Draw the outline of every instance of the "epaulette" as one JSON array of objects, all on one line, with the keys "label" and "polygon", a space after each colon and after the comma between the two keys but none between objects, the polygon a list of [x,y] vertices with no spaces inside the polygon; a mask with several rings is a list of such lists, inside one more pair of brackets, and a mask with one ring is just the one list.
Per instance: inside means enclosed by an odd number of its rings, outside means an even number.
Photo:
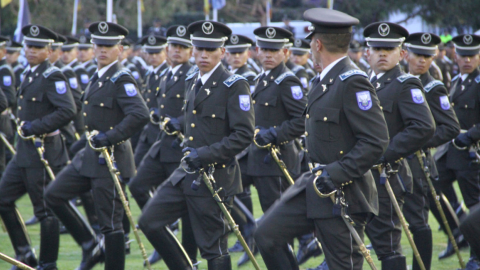
[{"label": "epaulette", "polygon": [[368,75],[364,72],[360,70],[356,69],[352,69],[340,75],[339,74],[339,78],[343,81],[352,76],[356,75],[360,75],[365,77],[368,78]]},{"label": "epaulette", "polygon": [[79,65],[76,66],[72,68],[75,72],[76,71],[80,69],[84,69],[83,66]]},{"label": "epaulette", "polygon": [[165,73],[166,75],[166,73],[168,69],[169,68],[165,68],[160,74],[159,77],[163,76]]},{"label": "epaulette", "polygon": [[305,69],[303,66],[297,65],[295,67],[291,69],[292,72],[296,74],[297,72],[303,69]]},{"label": "epaulette", "polygon": [[398,81],[402,83],[403,83],[407,80],[413,78],[418,79],[416,80],[420,80],[418,78],[410,74],[406,74],[402,75],[398,77],[397,78]]},{"label": "epaulette", "polygon": [[68,70],[72,70],[73,69],[69,66],[66,65],[64,66],[60,69],[62,72],[62,73]]},{"label": "epaulette", "polygon": [[251,76],[256,77],[257,75],[257,74],[251,71],[248,71],[240,75],[246,78],[249,77],[253,77]]},{"label": "epaulette", "polygon": [[87,72],[89,72],[93,69],[94,69],[98,68],[94,65],[90,65],[90,66],[86,68]]},{"label": "epaulette", "polygon": [[20,64],[16,65],[14,68],[13,66],[13,71],[16,72],[20,69],[25,68]]},{"label": "epaulette", "polygon": [[54,66],[49,67],[47,70],[46,69],[43,73],[43,76],[46,78],[50,76],[52,74],[57,71],[61,72],[61,71],[58,67]]},{"label": "epaulette", "polygon": [[132,69],[132,68],[136,69],[136,68],[135,64],[132,63],[128,63],[126,67],[130,69]]},{"label": "epaulette", "polygon": [[480,83],[480,75],[478,75],[475,79],[475,81],[477,84]]},{"label": "epaulette", "polygon": [[276,80],[275,78],[275,83],[279,84],[286,78],[291,76],[295,77],[295,74],[290,71],[288,71],[282,74],[278,77],[277,78]]},{"label": "epaulette", "polygon": [[452,78],[451,82],[453,82],[459,78],[460,76],[460,74],[457,75],[453,78]]},{"label": "epaulette", "polygon": [[429,92],[430,91],[435,87],[439,85],[444,85],[444,83],[440,81],[436,80],[434,80],[427,84],[424,88],[425,92]]},{"label": "epaulette", "polygon": [[112,76],[110,80],[114,83],[122,76],[125,75],[130,75],[131,77],[131,72],[127,68],[123,68],[119,70]]},{"label": "epaulette", "polygon": [[4,69],[4,68],[8,69],[13,72],[13,71],[10,65],[6,64],[5,64],[1,66],[0,65],[0,70]]},{"label": "epaulette", "polygon": [[192,78],[190,77],[192,74],[196,74],[199,70],[198,66],[195,65],[191,67],[188,71],[186,75],[187,79],[185,80],[188,80]]},{"label": "epaulette", "polygon": [[247,79],[246,78],[242,76],[237,74],[233,74],[233,75],[228,78],[228,79],[223,82],[227,87],[231,87],[234,83],[240,80],[244,80],[247,81]]},{"label": "epaulette", "polygon": [[265,73],[260,73],[257,75],[256,76],[253,80],[255,81],[258,80],[261,75]]}]

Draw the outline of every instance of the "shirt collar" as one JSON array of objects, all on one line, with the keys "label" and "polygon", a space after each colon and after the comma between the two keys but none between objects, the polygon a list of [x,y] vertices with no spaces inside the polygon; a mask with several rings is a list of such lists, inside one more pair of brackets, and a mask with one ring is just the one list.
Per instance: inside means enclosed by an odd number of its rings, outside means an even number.
[{"label": "shirt collar", "polygon": [[166,62],[166,60],[163,61],[165,62],[163,62],[158,66],[155,68],[151,67],[153,68],[153,73],[155,73],[156,74],[159,70]]},{"label": "shirt collar", "polygon": [[420,78],[421,75],[414,75],[410,73],[408,74],[417,78]]},{"label": "shirt collar", "polygon": [[372,76],[370,77],[370,81],[373,77],[377,76],[377,80],[381,78],[385,73],[374,74],[376,73],[372,71]]},{"label": "shirt collar", "polygon": [[221,63],[220,61],[212,70],[202,76],[201,75],[199,71],[198,78],[202,80],[202,84],[205,85],[205,84],[208,80],[210,77],[219,66]]},{"label": "shirt collar", "polygon": [[97,68],[98,76],[100,78],[106,73],[109,68],[118,62],[118,60],[116,60],[110,64],[109,65],[104,67],[99,70]]},{"label": "shirt collar", "polygon": [[179,69],[181,68],[183,64],[180,64],[176,66],[172,68],[172,67],[169,68],[172,73],[172,75],[175,75],[178,70]]},{"label": "shirt collar", "polygon": [[331,63],[325,68],[322,71],[320,75],[320,81],[323,80],[323,79],[328,73],[336,64],[348,56],[344,56]]},{"label": "shirt collar", "polygon": [[238,70],[238,68],[236,69],[231,70],[231,73],[235,74]]},{"label": "shirt collar", "polygon": [[460,76],[462,80],[462,82],[466,80],[469,74],[461,74],[461,76]]},{"label": "shirt collar", "polygon": [[28,67],[29,71],[33,72],[32,73],[37,69],[39,65],[37,65],[33,67],[29,66]]}]

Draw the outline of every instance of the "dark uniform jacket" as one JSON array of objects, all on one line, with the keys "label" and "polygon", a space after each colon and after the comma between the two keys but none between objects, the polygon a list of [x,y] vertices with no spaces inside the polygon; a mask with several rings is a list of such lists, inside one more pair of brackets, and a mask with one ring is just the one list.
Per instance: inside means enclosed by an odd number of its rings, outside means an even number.
[{"label": "dark uniform jacket", "polygon": [[[56,67],[52,66],[48,60],[37,66],[33,73],[28,68],[25,73],[17,95],[18,112],[17,117],[17,121],[30,121],[32,126],[32,132],[36,135],[42,135],[52,133],[69,123],[75,115],[76,109],[75,103],[68,83],[62,72]],[[61,166],[66,164],[68,160],[67,152],[60,134],[48,136],[44,139],[45,156],[51,166]],[[26,141],[19,139],[17,145],[17,153],[15,156],[16,162],[19,167],[43,167],[35,147],[31,140]]]},{"label": "dark uniform jacket", "polygon": [[77,76],[77,80],[78,80],[81,87],[81,89],[86,89],[90,79],[90,76],[86,69],[83,66],[77,59],[74,60],[74,62],[66,66],[70,66],[73,70]]},{"label": "dark uniform jacket", "polygon": [[[306,117],[306,146],[312,162],[326,165],[326,170],[337,184],[342,183],[347,184],[344,188],[345,198],[349,206],[348,213],[369,213],[378,214],[378,201],[376,185],[370,169],[379,159],[384,152],[388,144],[388,135],[386,123],[374,89],[369,82],[366,74],[353,66],[348,58],[344,58],[337,63],[311,91],[308,98],[308,105],[305,111]],[[333,205],[330,198],[322,199],[315,192],[313,188],[313,181],[315,176],[308,172],[300,177],[287,195],[292,196],[306,189],[307,201],[307,218],[328,218],[333,217],[332,209]]]},{"label": "dark uniform jacket", "polygon": [[288,69],[290,69],[300,81],[301,84],[305,94],[306,92],[307,94],[309,87],[309,83],[308,85],[309,80],[309,76],[307,73],[307,72],[303,66],[297,65],[290,60],[288,60],[285,64]]},{"label": "dark uniform jacket", "polygon": [[[174,76],[171,80],[167,81],[167,71],[160,79],[160,84],[159,89],[155,91],[156,101],[159,107],[158,112],[158,116],[162,122],[167,115],[180,120],[185,116],[182,108],[184,105],[186,86],[186,78],[190,75],[189,72],[192,68],[188,61],[177,70]],[[161,162],[179,162],[183,156],[180,146],[177,150],[171,146],[176,137],[177,136],[171,136],[161,131],[156,139],[160,140],[154,144],[149,152],[152,158],[159,156]]]},{"label": "dark uniform jacket", "polygon": [[[15,74],[12,68],[7,63],[5,59],[0,60],[0,88],[5,96],[8,103],[8,107],[12,108],[16,106],[16,79]],[[13,130],[8,111],[2,110],[0,113],[3,113],[0,116],[0,131],[9,136],[13,135]]]},{"label": "dark uniform jacket", "polygon": [[90,60],[81,64],[85,69],[90,77],[92,77],[96,71],[97,67],[97,66],[94,60]]},{"label": "dark uniform jacket", "polygon": [[[142,95],[151,114],[153,109],[158,108],[156,97],[156,93],[160,90],[159,89],[161,82],[161,77],[166,74],[165,70],[168,70],[168,66],[166,62],[157,70],[156,74],[153,70],[146,73],[145,82],[145,86],[142,92]],[[159,126],[149,121],[143,130],[140,136],[139,141],[146,142],[151,145],[157,140],[160,133]]]},{"label": "dark uniform jacket", "polygon": [[[257,85],[252,96],[255,110],[255,126],[266,128],[274,127],[277,133],[277,142],[284,161],[291,174],[299,174],[300,166],[298,151],[293,140],[300,137],[304,132],[305,123],[303,113],[307,99],[302,89],[299,79],[281,62],[279,65],[270,71],[270,73],[261,80],[257,78]],[[269,152],[267,149],[260,149],[253,143],[249,146],[248,153],[248,165],[247,174],[253,176],[284,176],[276,163],[272,160],[267,165],[264,161]]]},{"label": "dark uniform jacket", "polygon": [[[114,157],[122,177],[129,178],[134,176],[135,172],[135,168],[132,148],[129,139],[132,135],[140,130],[148,121],[149,117],[148,110],[139,92],[135,81],[128,70],[123,68],[118,62],[112,66],[95,82],[91,82],[85,91],[83,98],[84,103],[83,108],[85,120],[85,130],[90,131],[97,130],[103,132],[107,135],[109,142],[114,145]],[[72,163],[82,176],[101,178],[110,176],[107,166],[99,164],[98,159],[99,153],[90,148],[87,141],[85,148],[76,154]]]},{"label": "dark uniform jacket", "polygon": [[451,74],[452,70],[451,69],[451,63],[449,63],[446,59],[442,58],[439,58],[435,59],[435,62],[440,69],[442,73],[443,82],[446,88],[449,89],[451,86],[451,78],[452,80]]},{"label": "dark uniform jacket", "polygon": [[[215,166],[214,176],[218,188],[223,187],[220,196],[230,196],[242,192],[241,178],[239,165],[235,156],[248,146],[253,141],[254,127],[254,110],[251,104],[250,90],[246,79],[238,75],[233,75],[220,64],[201,88],[196,96],[194,88],[199,73],[193,74],[187,78],[185,113],[185,147],[195,147],[205,169],[211,165]],[[198,173],[188,175],[181,167],[174,171],[169,179],[173,185],[182,184],[184,194],[195,196],[212,196],[203,182],[195,192],[191,188],[192,182],[199,177]],[[183,179],[185,180],[179,183]]]},{"label": "dark uniform jacket", "polygon": [[11,64],[11,66],[15,75],[15,90],[17,90],[21,83],[21,76],[20,76],[23,72],[25,68],[24,67],[22,64],[17,61],[17,62]]},{"label": "dark uniform jacket", "polygon": [[249,68],[247,64],[245,64],[245,65],[239,68],[235,71],[235,74],[237,74],[247,79],[250,88],[252,95],[255,89],[255,80],[254,80],[257,75],[253,70]]},{"label": "dark uniform jacket", "polygon": [[124,59],[121,64],[131,72],[131,74],[136,81],[138,86],[142,86],[144,81],[143,80],[142,76],[139,69],[138,70],[137,66],[126,59]]}]

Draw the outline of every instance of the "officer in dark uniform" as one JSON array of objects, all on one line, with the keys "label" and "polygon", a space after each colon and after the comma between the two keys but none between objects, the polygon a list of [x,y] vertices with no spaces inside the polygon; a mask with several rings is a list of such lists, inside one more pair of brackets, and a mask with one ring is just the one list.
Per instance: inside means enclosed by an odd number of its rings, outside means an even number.
[{"label": "officer in dark uniform", "polygon": [[8,63],[12,68],[15,75],[15,89],[17,90],[21,83],[20,76],[24,70],[24,66],[19,62],[18,61],[18,57],[20,56],[20,52],[22,49],[23,45],[14,41],[10,40],[7,44],[6,48],[7,56],[6,54],[6,59]]},{"label": "officer in dark uniform", "polygon": [[160,133],[159,122],[154,119],[157,114],[158,108],[156,97],[157,89],[160,84],[160,80],[161,76],[167,74],[163,72],[168,68],[165,50],[164,50],[167,45],[166,37],[150,35],[142,38],[140,42],[143,46],[148,55],[147,60],[153,69],[148,71],[145,78],[145,86],[142,90],[142,94],[145,101],[150,112],[151,120],[144,128],[141,134],[135,150],[135,163],[137,167],[140,163],[150,148],[157,139]]},{"label": "officer in dark uniform", "polygon": [[84,36],[80,36],[79,38],[78,53],[78,59],[83,67],[87,72],[90,77],[93,76],[97,68],[97,65],[94,59],[93,44],[91,44],[90,39],[89,37]]},{"label": "officer in dark uniform", "polygon": [[364,52],[364,48],[361,43],[356,40],[352,40],[350,43],[349,47],[348,54],[349,57],[358,68],[363,71],[367,73],[370,68],[370,66],[368,63],[363,57]]},{"label": "officer in dark uniform", "polygon": [[[22,123],[21,131],[25,137],[33,135],[41,139],[45,152],[45,156],[54,172],[58,172],[68,161],[67,150],[58,129],[67,124],[75,116],[76,107],[67,80],[59,69],[51,65],[47,58],[51,50],[51,44],[57,38],[55,33],[44,27],[37,25],[28,25],[21,29],[24,36],[25,50],[29,65],[25,70],[22,83],[17,95],[18,111],[17,122]],[[40,223],[40,249],[39,269],[57,270],[56,263],[59,244],[59,226],[58,221],[46,204],[43,194],[47,184],[51,181],[40,158],[35,145],[32,141],[19,139],[17,146],[17,152],[9,163],[0,183],[0,215],[7,229],[18,260],[35,267],[37,263],[22,221],[15,206],[15,201],[28,192],[34,208],[34,212]]]},{"label": "officer in dark uniform", "polygon": [[[369,82],[365,73],[356,69],[347,57],[348,44],[351,38],[352,26],[360,23],[357,19],[338,11],[320,8],[308,9],[304,14],[304,19],[313,23],[309,28],[311,32],[307,37],[311,39],[311,49],[315,61],[323,65],[320,81],[310,92],[308,98],[308,105],[305,111],[306,121],[306,143],[311,160],[324,172],[318,176],[309,172],[304,173],[280,198],[261,220],[255,234],[255,239],[268,269],[299,269],[286,243],[295,237],[315,230],[324,250],[327,262],[331,269],[362,269],[363,258],[359,251],[359,246],[352,242],[351,234],[341,217],[333,211],[334,206],[330,198],[320,198],[314,191],[313,180],[318,177],[317,181],[326,187],[343,190],[350,217],[355,221],[355,228],[362,239],[365,224],[370,216],[378,213],[378,204],[376,188],[370,168],[378,161],[388,144],[387,128],[374,89]],[[328,191],[321,188],[322,193]]]},{"label": "officer in dark uniform", "polygon": [[451,61],[446,56],[445,44],[441,43],[438,45],[438,49],[435,61],[436,65],[440,68],[442,74],[443,82],[446,88],[450,90],[452,76],[451,78]]},{"label": "officer in dark uniform", "polygon": [[256,72],[248,67],[248,60],[250,56],[250,48],[254,42],[249,38],[242,35],[238,35],[232,34],[229,38],[225,46],[226,52],[226,59],[232,73],[240,75],[248,80],[250,87],[251,92],[253,93],[255,86],[255,82],[254,78],[257,76]]},{"label": "officer in dark uniform", "polygon": [[[396,24],[379,22],[371,24],[365,28],[364,33],[365,39],[369,48],[367,52],[372,69],[371,82],[377,93],[388,127],[390,139],[390,143],[385,153],[379,163],[384,164],[389,163],[394,170],[398,170],[398,174],[389,175],[389,181],[399,205],[403,206],[405,193],[412,193],[412,178],[409,166],[405,158],[419,150],[432,138],[435,130],[435,124],[424,95],[422,84],[417,77],[403,73],[398,63],[405,53],[401,47],[404,40],[409,35],[407,30]],[[366,227],[366,232],[371,241],[378,258],[382,263],[382,269],[406,269],[406,259],[402,254],[402,250],[400,242],[402,230],[399,218],[393,208],[392,203],[384,184],[380,183],[380,175],[377,168],[373,172],[377,185],[379,200],[379,215],[372,220]]]},{"label": "officer in dark uniform", "polygon": [[[413,193],[406,195],[403,210],[406,219],[409,224],[409,228],[426,269],[430,269],[432,254],[432,232],[428,223],[429,209],[430,207],[429,198],[433,200],[426,177],[424,166],[428,166],[432,181],[438,178],[434,161],[429,149],[437,147],[445,143],[449,142],[459,134],[460,130],[459,124],[448,97],[448,91],[442,82],[434,79],[429,72],[429,66],[433,62],[436,52],[437,46],[441,43],[441,39],[437,35],[429,33],[413,33],[405,41],[405,46],[408,51],[406,58],[409,65],[410,74],[419,78],[424,86],[426,100],[434,118],[436,126],[436,130],[434,136],[422,147],[426,155],[425,164],[419,162],[419,155],[423,155],[420,151],[407,158],[410,167],[412,172],[413,182]],[[414,256],[412,270],[419,270],[420,268]],[[433,206],[435,211],[436,206]]]},{"label": "officer in dark uniform", "polygon": [[293,52],[289,49],[294,45],[295,40],[292,34],[289,38],[288,36],[289,41],[285,44],[285,48],[288,49],[285,54],[285,66],[293,72],[296,77],[300,80],[304,93],[308,93],[308,86],[309,77],[304,67],[296,64],[291,61],[290,57],[292,53]]},{"label": "officer in dark uniform", "polygon": [[[225,69],[221,63],[225,50],[223,46],[231,31],[226,25],[211,21],[199,21],[189,25],[187,31],[191,36],[195,61],[200,70],[187,78],[186,85],[183,127],[185,136],[184,145],[184,152],[189,152],[185,159],[186,164],[191,170],[208,169],[212,166],[216,169],[213,175],[216,181],[217,188],[221,188],[219,195],[224,203],[230,206],[232,196],[242,192],[240,169],[235,156],[251,143],[254,132],[254,114],[247,80],[239,75],[233,75]],[[229,231],[228,226],[219,207],[204,183],[197,181],[199,173],[187,174],[180,165],[172,174],[157,190],[153,198],[148,201],[139,222],[139,226],[148,239],[162,257],[169,269],[192,269],[192,264],[174,236],[166,226],[188,213],[192,223],[196,242],[204,259],[208,260],[208,270],[231,270],[231,260],[228,251],[227,240]],[[198,188],[192,190],[192,184]],[[178,124],[174,129],[179,129]]]},{"label": "officer in dark uniform", "polygon": [[143,85],[144,81],[139,69],[137,68],[135,64],[134,64],[129,61],[129,57],[132,52],[133,49],[131,48],[132,44],[131,40],[130,40],[126,38],[122,41],[121,45],[122,44],[124,48],[124,50],[119,59],[122,65],[128,69],[129,69],[133,76],[139,86]]},{"label": "officer in dark uniform", "polygon": [[[442,191],[450,186],[453,181],[457,180],[466,205],[470,209],[479,202],[480,194],[479,165],[475,160],[474,149],[469,148],[478,141],[478,126],[480,122],[480,101],[478,97],[480,90],[480,72],[478,68],[480,61],[480,37],[475,35],[467,35],[459,35],[453,39],[456,49],[456,63],[458,64],[460,72],[458,76],[452,79],[452,87],[450,91],[450,95],[451,105],[455,111],[459,121],[461,129],[461,133],[453,142],[438,148],[435,156],[439,173],[439,180],[435,183],[439,190]],[[446,250],[440,254],[441,258],[445,258],[454,254],[453,249],[449,243]],[[460,239],[457,223],[456,225],[453,221],[450,225],[456,238]]]},{"label": "officer in dark uniform", "polygon": [[[93,137],[93,144],[97,147],[107,147],[112,153],[124,182],[134,176],[135,169],[129,137],[143,127],[148,120],[148,111],[136,85],[135,81],[128,70],[122,68],[118,61],[118,57],[122,51],[121,40],[128,34],[128,30],[117,24],[105,22],[97,22],[90,25],[89,29],[92,34],[92,41],[95,45],[94,49],[98,65],[98,71],[92,78],[83,95],[83,114],[85,118],[85,129],[89,131],[98,130],[99,134]],[[70,205],[67,201],[92,189],[101,231],[104,235],[105,249],[105,269],[118,270],[124,269],[125,257],[124,233],[122,223],[123,207],[106,164],[102,163],[99,156],[99,152],[94,151],[87,143],[84,149],[77,153],[70,164],[61,171],[56,181],[51,184],[45,192],[46,202],[61,221],[77,243],[82,247],[83,255],[81,264],[78,269],[91,269],[97,263],[102,260],[102,251],[90,227]]]},{"label": "officer in dark uniform", "polygon": [[[480,269],[480,233],[478,224],[480,224],[480,205],[476,205],[476,206],[470,209],[470,212],[466,219],[463,220],[460,226],[460,229],[470,246],[472,255],[466,266],[466,270],[473,270]],[[480,137],[476,137],[475,140],[480,140]]]},{"label": "officer in dark uniform", "polygon": [[78,57],[78,51],[79,41],[77,38],[66,36],[66,40],[61,47],[62,52],[61,59],[62,63],[67,66],[71,67],[77,76],[77,78],[82,89],[86,89],[89,82],[90,77],[89,77],[88,73],[78,60],[77,55]]},{"label": "officer in dark uniform", "polygon": [[303,39],[295,39],[292,47],[290,47],[291,54],[290,57],[292,62],[297,65],[304,67],[304,68],[308,75],[307,79],[308,79],[309,82],[316,74],[314,70],[312,69],[308,63],[308,59],[310,58],[310,45],[308,41]]}]

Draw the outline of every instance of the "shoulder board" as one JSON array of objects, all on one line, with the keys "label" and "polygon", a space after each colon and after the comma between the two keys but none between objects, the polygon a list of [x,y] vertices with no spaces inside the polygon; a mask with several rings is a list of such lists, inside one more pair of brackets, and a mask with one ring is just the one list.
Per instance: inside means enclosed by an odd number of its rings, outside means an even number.
[{"label": "shoulder board", "polygon": [[312,69],[308,68],[306,70],[307,74],[311,74],[315,76],[315,73]]},{"label": "shoulder board", "polygon": [[63,72],[68,71],[66,70],[71,70],[73,69],[69,66],[66,65],[62,67],[61,70]]},{"label": "shoulder board", "polygon": [[14,68],[13,66],[13,71],[16,72],[19,70],[25,68],[20,64],[16,65]]},{"label": "shoulder board", "polygon": [[6,64],[5,64],[1,66],[0,67],[0,71],[2,69],[6,69],[4,68],[11,70],[9,71],[13,71],[10,65]]},{"label": "shoulder board", "polygon": [[437,80],[433,80],[424,87],[425,92],[429,92],[430,91],[435,87],[439,85],[444,85],[444,83],[442,82]]},{"label": "shoulder board", "polygon": [[126,68],[123,68],[119,70],[112,76],[110,80],[114,83],[122,76],[124,75],[128,75],[131,76],[131,72]]},{"label": "shoulder board", "polygon": [[456,80],[460,77],[460,74],[457,75],[453,78],[451,80],[452,82]]},{"label": "shoulder board", "polygon": [[75,72],[76,71],[80,69],[84,69],[83,66],[79,65],[76,66],[72,68]]},{"label": "shoulder board", "polygon": [[292,72],[296,74],[297,72],[303,69],[305,69],[303,66],[297,65],[295,67],[291,69]]},{"label": "shoulder board", "polygon": [[59,68],[55,66],[52,66],[50,67],[43,72],[43,76],[46,78],[50,76],[52,74],[58,71],[61,72],[61,70]]},{"label": "shoulder board", "polygon": [[227,87],[231,87],[234,83],[240,80],[244,80],[247,81],[247,79],[246,78],[242,76],[237,74],[233,74],[233,75],[228,78],[228,79],[223,82]]},{"label": "shoulder board", "polygon": [[246,72],[240,75],[246,78],[249,77],[254,77],[258,76],[254,73],[255,72],[250,71]]},{"label": "shoulder board", "polygon": [[130,69],[134,68],[132,69],[134,69],[138,68],[132,63],[128,63],[126,67]]},{"label": "shoulder board", "polygon": [[406,80],[414,78],[418,80],[418,78],[412,75],[408,74],[403,74],[405,75],[402,75],[398,77],[397,78],[398,81],[402,83],[404,83]]},{"label": "shoulder board", "polygon": [[160,74],[159,76],[161,77],[162,76],[165,74],[166,74],[166,73],[168,69],[169,68],[165,68]]},{"label": "shoulder board", "polygon": [[94,65],[91,65],[86,68],[87,72],[89,72],[93,69],[94,69],[98,68]]},{"label": "shoulder board", "polygon": [[199,70],[198,66],[195,65],[191,67],[186,74],[187,79],[185,80],[188,80],[192,78],[190,77],[192,74],[196,74]]},{"label": "shoulder board", "polygon": [[364,77],[368,78],[368,75],[364,72],[360,70],[356,69],[352,69],[340,75],[339,74],[339,78],[343,81],[352,76],[356,75],[360,75]]},{"label": "shoulder board", "polygon": [[275,83],[279,84],[286,78],[291,76],[295,77],[295,74],[290,71],[288,71],[284,73],[280,75],[280,76],[275,79]]},{"label": "shoulder board", "polygon": [[255,81],[259,79],[259,77],[264,73],[260,73],[257,75],[256,76],[253,80]]},{"label": "shoulder board", "polygon": [[480,75],[478,75],[475,79],[475,81],[477,84],[480,83]]}]

